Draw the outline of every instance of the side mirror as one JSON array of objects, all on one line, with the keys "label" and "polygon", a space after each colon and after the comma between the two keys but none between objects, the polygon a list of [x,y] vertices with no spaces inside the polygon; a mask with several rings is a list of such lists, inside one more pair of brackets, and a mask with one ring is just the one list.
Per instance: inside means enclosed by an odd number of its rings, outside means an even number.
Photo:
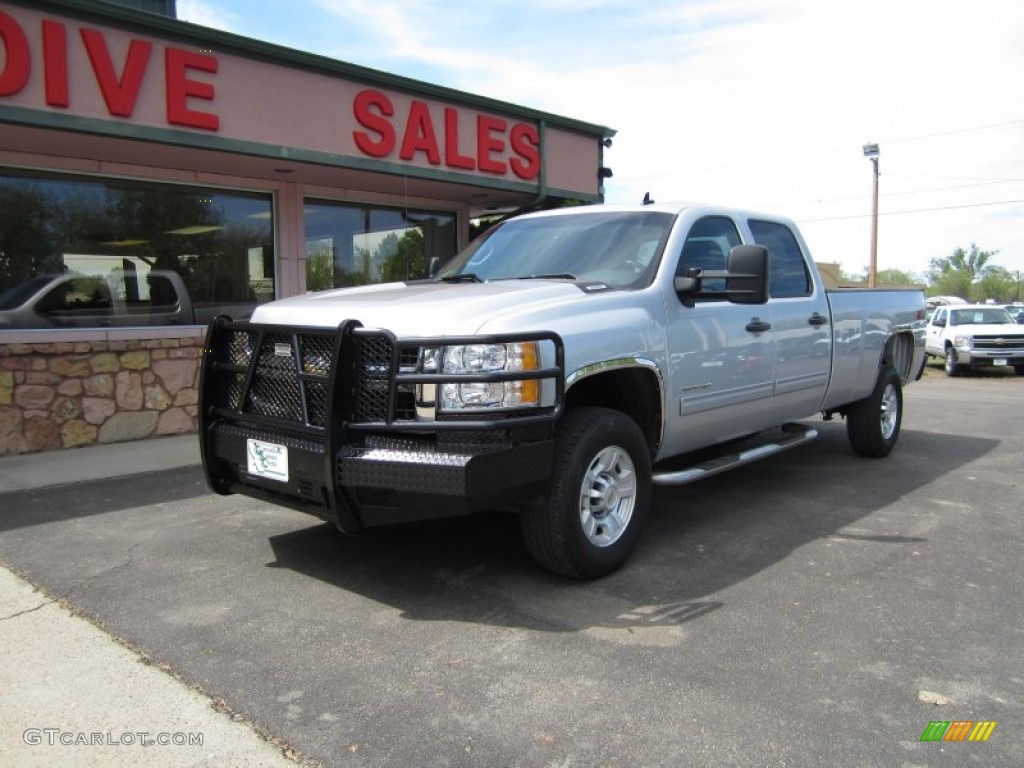
[{"label": "side mirror", "polygon": [[[724,299],[737,304],[764,304],[768,302],[769,277],[769,257],[767,248],[759,245],[740,245],[732,248],[729,254],[726,270],[705,270],[697,268],[688,270],[686,275],[677,276],[674,280],[674,288],[686,304],[690,305],[695,298],[712,299]],[[724,291],[708,291],[703,288],[704,280],[720,280],[724,277],[726,286]]]},{"label": "side mirror", "polygon": [[728,256],[727,295],[729,302],[740,304],[766,304],[769,297],[769,253],[766,247],[759,245],[739,245],[732,248]]}]

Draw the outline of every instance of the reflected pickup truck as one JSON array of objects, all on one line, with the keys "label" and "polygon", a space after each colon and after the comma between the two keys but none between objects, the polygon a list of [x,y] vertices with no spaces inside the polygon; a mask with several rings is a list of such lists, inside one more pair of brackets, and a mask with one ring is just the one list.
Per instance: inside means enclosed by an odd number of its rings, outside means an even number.
[{"label": "reflected pickup truck", "polygon": [[350,533],[376,526],[494,510],[515,511],[529,552],[545,568],[580,580],[601,577],[624,564],[643,530],[654,487],[692,482],[810,442],[818,432],[802,418],[844,416],[851,449],[865,457],[885,457],[900,436],[904,386],[922,371],[924,295],[914,290],[826,290],[797,227],[787,219],[724,208],[655,205],[589,206],[526,214],[499,223],[427,279],[311,293],[262,305],[246,323],[220,317],[210,325],[202,370],[200,441],[207,481],[218,494],[241,493],[311,513]]},{"label": "reflected pickup truck", "polygon": [[102,328],[114,326],[140,326],[196,323],[195,312],[187,290],[179,274],[169,270],[152,270],[144,275],[131,272],[88,274],[73,272],[39,275],[0,293],[0,330],[75,327]]}]

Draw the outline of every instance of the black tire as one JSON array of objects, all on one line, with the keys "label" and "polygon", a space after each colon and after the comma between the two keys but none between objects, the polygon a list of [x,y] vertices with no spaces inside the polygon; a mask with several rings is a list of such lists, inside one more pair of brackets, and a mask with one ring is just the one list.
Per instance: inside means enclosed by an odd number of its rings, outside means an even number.
[{"label": "black tire", "polygon": [[548,494],[540,503],[523,511],[520,519],[524,541],[531,554],[540,565],[559,574],[579,579],[598,578],[614,571],[624,564],[635,547],[645,522],[651,497],[651,471],[649,450],[641,430],[631,418],[615,410],[589,407],[569,411],[557,429],[551,481]]},{"label": "black tire", "polygon": [[901,381],[894,368],[884,364],[880,371],[873,391],[868,397],[849,406],[846,413],[847,435],[852,449],[861,456],[872,458],[881,458],[889,455],[897,441],[901,427],[903,399]]},{"label": "black tire", "polygon": [[1014,370],[1016,375],[1020,376],[1024,376],[1024,364],[1014,365]]},{"label": "black tire", "polygon": [[947,376],[952,377],[960,376],[962,372],[962,367],[957,361],[957,354],[954,348],[951,346],[945,349],[944,367]]}]

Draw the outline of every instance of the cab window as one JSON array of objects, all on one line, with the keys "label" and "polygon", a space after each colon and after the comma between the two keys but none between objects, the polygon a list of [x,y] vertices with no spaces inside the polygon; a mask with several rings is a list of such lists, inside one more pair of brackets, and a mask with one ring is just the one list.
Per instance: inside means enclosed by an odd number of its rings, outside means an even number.
[{"label": "cab window", "polygon": [[798,243],[792,232],[787,226],[778,223],[758,220],[749,220],[749,227],[756,243],[766,247],[769,252],[770,276],[770,294],[772,298],[788,298],[810,296],[812,285],[806,262]]},{"label": "cab window", "polygon": [[101,278],[88,276],[82,276],[63,280],[39,301],[37,309],[41,314],[53,316],[64,316],[106,314],[111,311],[111,297],[108,287]]},{"label": "cab window", "polygon": [[[676,276],[686,276],[689,270],[695,269],[710,270],[725,270],[727,266],[727,258],[732,247],[739,245],[741,241],[736,227],[732,220],[723,216],[710,216],[699,219],[692,226],[682,249],[676,271]],[[721,292],[726,290],[726,282],[724,278],[712,278],[703,281],[702,290],[709,292]]]}]

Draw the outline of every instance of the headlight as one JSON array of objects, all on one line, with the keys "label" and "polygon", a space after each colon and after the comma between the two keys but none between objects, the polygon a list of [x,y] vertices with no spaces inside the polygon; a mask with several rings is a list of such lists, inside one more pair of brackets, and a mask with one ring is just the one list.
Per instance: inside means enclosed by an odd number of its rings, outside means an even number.
[{"label": "headlight", "polygon": [[972,341],[972,335],[954,335],[954,346],[958,348],[970,348]]},{"label": "headlight", "polygon": [[[443,374],[467,375],[537,370],[541,367],[537,341],[502,344],[476,344],[445,347],[440,354],[431,355],[435,365],[439,365]],[[537,406],[540,402],[540,385],[537,378],[504,382],[447,382],[440,385],[440,406],[442,411],[510,409]]]}]

